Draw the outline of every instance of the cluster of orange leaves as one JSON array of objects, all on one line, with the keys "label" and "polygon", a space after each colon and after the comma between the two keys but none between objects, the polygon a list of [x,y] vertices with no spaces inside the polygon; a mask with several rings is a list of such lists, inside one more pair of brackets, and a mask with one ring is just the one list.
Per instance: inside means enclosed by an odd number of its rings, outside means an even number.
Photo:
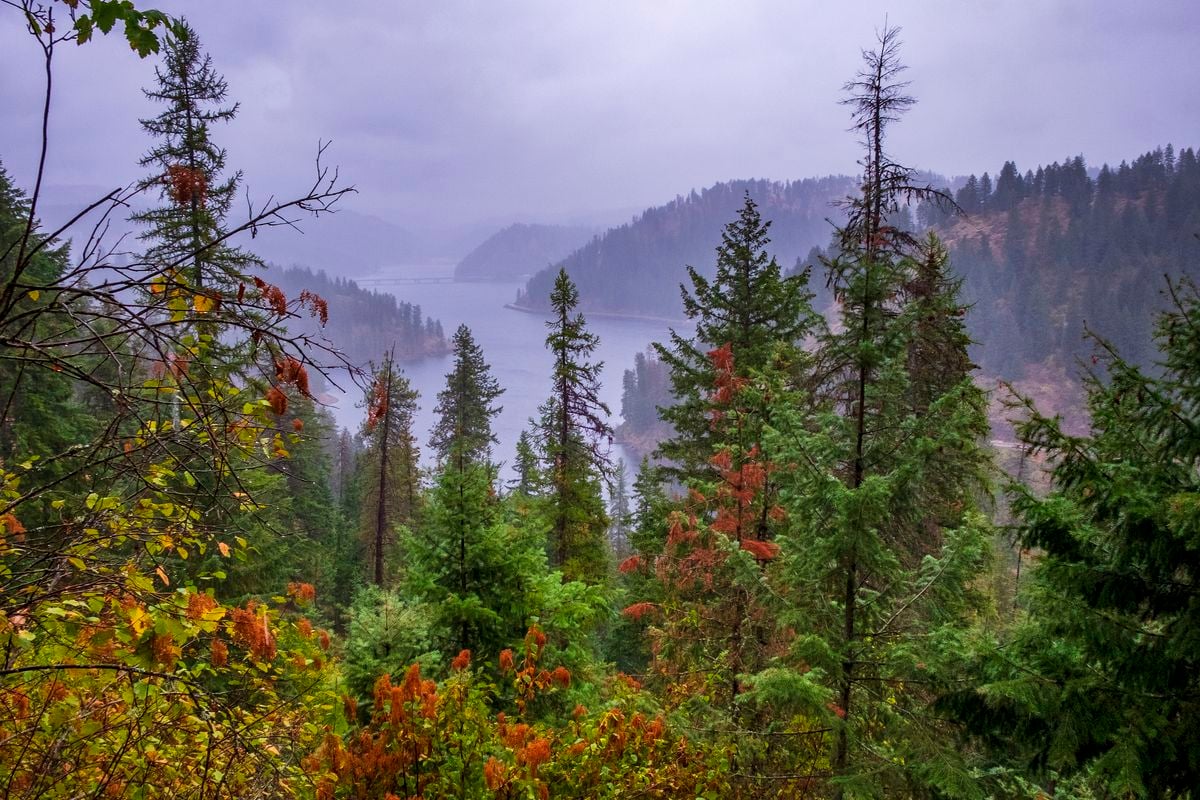
[{"label": "cluster of orange leaves", "polygon": [[[371,722],[341,737],[329,731],[316,751],[302,762],[302,768],[315,781],[318,799],[447,796],[470,798],[549,798],[552,794],[583,798],[624,796],[620,783],[646,797],[695,797],[712,786],[711,777],[697,751],[684,740],[671,739],[664,720],[614,705],[594,717],[580,704],[568,722],[554,725],[530,717],[529,707],[539,693],[566,690],[572,675],[565,667],[543,667],[540,662],[548,639],[535,625],[526,635],[523,655],[506,648],[498,657],[500,672],[510,678],[517,700],[514,714],[487,709],[486,691],[474,683],[470,651],[463,650],[454,660],[451,676],[441,686],[421,677],[419,665],[411,666],[398,686],[385,675],[374,684]],[[632,680],[615,682],[616,693],[629,698],[641,688]],[[346,696],[344,713],[352,726],[358,725],[357,702]]]},{"label": "cluster of orange leaves", "polygon": [[[287,299],[285,293],[278,287],[267,282],[256,276],[253,280],[265,303],[276,315],[281,317],[287,315]],[[239,300],[243,293],[239,291]]]},{"label": "cluster of orange leaves", "polygon": [[232,636],[235,643],[249,651],[254,661],[267,662],[274,660],[277,654],[276,638],[273,634],[265,608],[258,605],[255,601],[251,600],[242,608],[231,609],[230,616],[232,623]]},{"label": "cluster of orange leaves", "polygon": [[310,313],[319,320],[321,326],[325,326],[328,322],[328,318],[329,314],[327,301],[319,295],[308,290],[302,290],[299,299],[301,307],[309,309]]},{"label": "cluster of orange leaves", "polygon": [[389,401],[386,385],[377,378],[372,387],[367,409],[366,425],[368,431],[373,431],[376,426],[387,414]]},{"label": "cluster of orange leaves", "polygon": [[315,588],[312,584],[301,582],[288,582],[286,589],[286,594],[298,607],[305,607],[312,604],[315,600],[316,593]]},{"label": "cluster of orange leaves", "polygon": [[[308,374],[304,365],[294,357],[286,356],[276,360],[275,365],[276,373],[275,377],[276,383],[267,391],[266,398],[276,416],[281,416],[286,413],[289,402],[286,394],[281,387],[293,386],[304,396],[311,397]],[[303,427],[303,422],[298,419],[294,419],[292,424],[295,431],[299,432]]]},{"label": "cluster of orange leaves", "polygon": [[747,378],[737,375],[734,365],[734,357],[731,344],[727,343],[707,353],[715,369],[714,390],[709,398],[715,407],[710,410],[710,424],[714,427],[724,419],[726,413],[721,407],[731,406],[739,393],[749,383]]},{"label": "cluster of orange leaves", "polygon": [[166,181],[172,198],[179,206],[189,206],[194,201],[203,206],[207,198],[208,179],[202,170],[192,168],[186,165],[170,165],[167,170]]}]

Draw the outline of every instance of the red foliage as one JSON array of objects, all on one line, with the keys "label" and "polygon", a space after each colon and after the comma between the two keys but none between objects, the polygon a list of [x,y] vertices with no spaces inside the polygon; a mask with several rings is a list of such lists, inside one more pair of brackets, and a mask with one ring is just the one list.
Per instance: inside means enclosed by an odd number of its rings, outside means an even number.
[{"label": "red foliage", "polygon": [[224,641],[220,639],[214,639],[211,644],[211,662],[214,667],[219,668],[226,666],[228,662],[228,648]]},{"label": "red foliage", "polygon": [[471,657],[471,651],[468,649],[464,649],[451,661],[451,669],[454,671],[461,671],[465,669],[470,665]]},{"label": "red foliage", "polygon": [[523,764],[529,767],[530,775],[536,777],[539,766],[549,761],[551,754],[550,740],[541,736],[533,740],[517,754],[517,760],[519,764]]},{"label": "red foliage", "polygon": [[188,597],[187,617],[191,620],[196,621],[201,619],[207,612],[211,611],[217,607],[217,602],[212,596],[205,593],[191,593]]},{"label": "red foliage", "polygon": [[235,607],[229,614],[234,625],[232,635],[235,643],[248,650],[256,661],[264,662],[273,660],[277,653],[275,638],[272,634],[264,607],[260,614],[254,601],[249,601],[244,609]]},{"label": "red foliage", "polygon": [[184,165],[170,165],[167,169],[166,179],[171,197],[178,206],[189,206],[195,200],[201,207],[205,204],[207,195],[208,181],[203,171]]},{"label": "red foliage", "polygon": [[510,649],[504,649],[499,656],[499,666],[501,671],[505,673],[512,671],[514,668],[514,652]]},{"label": "red foliage", "polygon": [[280,288],[266,282],[255,276],[254,281],[266,306],[278,316],[286,316],[288,312],[286,295]]},{"label": "red foliage", "polygon": [[151,647],[154,657],[155,662],[162,665],[169,666],[174,664],[181,654],[181,648],[177,646],[172,635],[168,633],[155,635],[152,640]]},{"label": "red foliage", "polygon": [[635,554],[623,560],[618,567],[618,571],[623,574],[628,574],[640,569],[645,566],[645,562],[642,556]]},{"label": "red foliage", "polygon": [[324,326],[328,323],[328,304],[326,300],[320,296],[308,290],[302,290],[299,300],[302,307],[307,307],[312,315],[318,318],[321,325]]},{"label": "red foliage", "polygon": [[508,771],[505,766],[498,761],[494,756],[490,756],[484,767],[484,777],[487,788],[492,791],[497,792],[507,784],[508,780]]},{"label": "red foliage", "polygon": [[287,586],[286,593],[298,606],[306,606],[311,604],[315,599],[315,588],[312,584],[300,582],[289,582]]},{"label": "red foliage", "polygon": [[303,395],[311,397],[309,386],[309,378],[305,367],[296,358],[286,357],[275,362],[277,382],[284,385],[293,384]]},{"label": "red foliage", "polygon": [[375,427],[387,413],[389,400],[385,384],[377,378],[373,384],[367,409],[366,426],[368,431],[373,431]]},{"label": "red foliage", "polygon": [[267,393],[266,398],[275,414],[280,416],[287,412],[288,400],[286,395],[276,386],[272,386]]},{"label": "red foliage", "polygon": [[[731,343],[727,343],[707,353],[715,369],[714,391],[709,399],[714,406],[731,406],[738,393],[749,383],[746,378],[735,373],[733,352]],[[723,419],[723,415],[718,410],[713,415],[712,423],[713,427]]]},{"label": "red foliage", "polygon": [[771,560],[777,557],[780,551],[780,547],[773,542],[769,542],[750,539],[742,540],[740,544],[742,549],[748,552],[760,561],[766,561]]},{"label": "red foliage", "polygon": [[638,602],[626,607],[621,613],[632,620],[640,622],[645,616],[657,612],[658,608],[656,604],[651,602]]},{"label": "red foliage", "polygon": [[20,521],[10,512],[0,515],[0,525],[3,525],[5,533],[12,536],[16,541],[20,542],[24,541],[26,529]]}]

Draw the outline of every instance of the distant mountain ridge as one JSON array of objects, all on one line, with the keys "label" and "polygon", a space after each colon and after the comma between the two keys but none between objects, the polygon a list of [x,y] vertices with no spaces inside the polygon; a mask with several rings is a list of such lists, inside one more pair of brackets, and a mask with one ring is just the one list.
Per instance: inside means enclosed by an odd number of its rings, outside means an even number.
[{"label": "distant mountain ridge", "polygon": [[588,227],[515,223],[495,233],[465,256],[455,267],[455,279],[462,281],[500,281],[517,279],[531,275],[551,264],[559,262],[588,241],[598,231]]},{"label": "distant mountain ridge", "polygon": [[678,284],[685,279],[684,265],[690,265],[706,276],[715,271],[715,252],[724,226],[734,218],[746,192],[758,203],[763,218],[772,221],[770,251],[785,269],[806,256],[814,246],[826,244],[842,212],[834,203],[855,191],[856,180],[843,175],[786,182],[762,180],[737,180],[719,183],[700,192],[693,191],[659,207],[649,209],[628,223],[607,231],[561,261],[534,275],[517,297],[516,306],[533,310],[546,309],[553,280],[559,266],[564,266],[580,290],[580,306],[584,311],[676,318],[682,315]]}]

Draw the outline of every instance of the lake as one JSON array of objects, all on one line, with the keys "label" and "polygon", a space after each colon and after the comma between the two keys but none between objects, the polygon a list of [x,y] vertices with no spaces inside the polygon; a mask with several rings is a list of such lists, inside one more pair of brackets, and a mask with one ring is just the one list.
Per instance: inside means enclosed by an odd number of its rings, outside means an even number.
[{"label": "lake", "polygon": [[[524,282],[482,283],[399,283],[404,279],[451,276],[453,267],[390,267],[360,277],[363,286],[393,293],[400,300],[420,305],[423,314],[440,320],[448,339],[460,324],[467,324],[504,392],[499,401],[503,409],[493,423],[498,442],[492,458],[507,465],[501,474],[508,475],[517,439],[550,393],[551,357],[545,346],[547,317],[507,308]],[[670,328],[691,331],[687,323],[672,324],[660,321],[587,316],[587,328],[600,338],[595,357],[604,362],[601,397],[612,412],[611,425],[619,425],[623,371],[633,367],[635,355],[655,341],[667,342]],[[443,388],[454,359],[451,355],[402,365],[404,373],[421,394],[416,421],[416,433],[423,452],[427,447],[437,393]],[[364,413],[356,407],[357,395],[342,399],[332,410],[340,426],[358,430]],[[636,468],[619,445],[612,445],[612,459],[625,458],[631,477]]]}]

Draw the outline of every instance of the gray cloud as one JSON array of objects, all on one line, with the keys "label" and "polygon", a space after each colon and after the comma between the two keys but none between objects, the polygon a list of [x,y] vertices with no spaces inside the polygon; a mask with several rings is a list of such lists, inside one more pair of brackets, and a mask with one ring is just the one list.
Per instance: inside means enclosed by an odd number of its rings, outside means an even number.
[{"label": "gray cloud", "polygon": [[[236,2],[161,2],[165,11],[186,12],[243,109],[236,122],[216,134],[257,194],[284,193],[304,185],[318,138],[335,140],[331,156],[362,192],[351,204],[410,227],[485,220],[592,218],[658,203],[694,187],[733,177],[792,178],[853,171],[857,151],[838,98],[885,15],[904,28],[904,55],[918,104],[892,138],[892,149],[903,161],[950,174],[997,169],[1009,157],[1025,168],[1083,152],[1092,164],[1123,159],[1166,141],[1192,146],[1200,109],[1194,46],[1200,32],[1200,12],[1190,0],[1136,6],[1127,2],[1071,0],[1039,2],[733,2],[729,0],[628,0],[561,2],[336,3],[296,0],[283,4]],[[51,184],[118,184],[139,176],[135,161],[147,145],[136,119],[152,112],[139,91],[152,81],[152,61],[139,61],[116,37],[63,51],[56,79]],[[0,130],[0,158],[20,182],[32,180],[40,94],[36,46],[25,40],[15,12],[0,11],[0,92],[7,122]]]}]

